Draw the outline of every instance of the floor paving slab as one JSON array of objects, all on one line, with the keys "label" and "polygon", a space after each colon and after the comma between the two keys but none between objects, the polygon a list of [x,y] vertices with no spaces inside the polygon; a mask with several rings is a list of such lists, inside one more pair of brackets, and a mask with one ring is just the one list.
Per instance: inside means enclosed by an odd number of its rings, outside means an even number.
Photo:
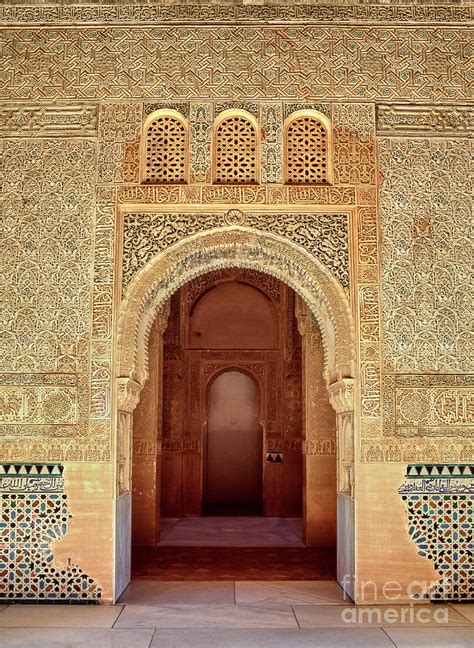
[{"label": "floor paving slab", "polygon": [[300,627],[391,627],[402,626],[419,627],[447,625],[454,626],[467,626],[471,623],[455,610],[447,606],[433,605],[394,605],[360,606],[296,605],[292,607]]},{"label": "floor paving slab", "polygon": [[472,623],[474,623],[474,603],[470,604],[469,602],[464,604],[451,604],[450,606],[466,618]]},{"label": "floor paving slab", "polygon": [[123,610],[123,606],[95,605],[53,605],[13,604],[0,614],[0,628],[12,627],[25,628],[111,628]]},{"label": "floor paving slab", "polygon": [[244,581],[235,583],[235,599],[237,604],[250,604],[315,605],[340,605],[344,603],[351,604],[351,600],[345,596],[341,587],[334,581],[259,581],[251,582]]},{"label": "floor paving slab", "polygon": [[334,628],[313,630],[287,629],[220,629],[218,633],[214,630],[161,630],[156,632],[150,648],[394,648],[394,644],[381,629],[373,628],[358,628],[354,629]]},{"label": "floor paving slab", "polygon": [[196,582],[188,581],[167,581],[133,580],[122,595],[119,602],[124,604],[131,605],[139,604],[148,605],[205,604],[233,604],[235,599],[234,583],[230,581],[200,581]]},{"label": "floor paving slab", "polygon": [[474,628],[465,626],[467,627],[455,627],[405,628],[383,628],[398,648],[472,648],[474,645]]},{"label": "floor paving slab", "polygon": [[269,606],[217,605],[187,605],[165,606],[131,605],[126,607],[114,627],[119,628],[257,628],[285,628],[298,627],[294,614],[290,606]]},{"label": "floor paving slab", "polygon": [[38,646],[42,646],[46,648],[149,648],[155,630],[141,629],[125,629],[121,630],[107,629],[50,628],[32,629],[27,630],[15,628],[8,628],[1,631],[0,644],[2,648],[24,648]]}]

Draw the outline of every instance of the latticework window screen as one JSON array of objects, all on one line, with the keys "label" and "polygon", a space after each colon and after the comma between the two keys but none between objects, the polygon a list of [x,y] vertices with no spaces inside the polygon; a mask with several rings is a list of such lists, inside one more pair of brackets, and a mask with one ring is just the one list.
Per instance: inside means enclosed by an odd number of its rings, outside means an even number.
[{"label": "latticework window screen", "polygon": [[218,124],[215,134],[215,182],[221,184],[244,184],[257,182],[257,132],[251,121],[242,116],[234,115],[225,119]]},{"label": "latticework window screen", "polygon": [[181,120],[171,115],[161,114],[150,121],[146,127],[145,134],[145,148],[143,161],[144,167],[144,183],[186,183],[187,136],[186,127]]},{"label": "latticework window screen", "polygon": [[302,116],[294,119],[289,122],[286,133],[286,178],[288,183],[301,184],[310,184],[327,183],[329,179],[329,150],[328,133],[324,124],[316,118],[309,116]]}]

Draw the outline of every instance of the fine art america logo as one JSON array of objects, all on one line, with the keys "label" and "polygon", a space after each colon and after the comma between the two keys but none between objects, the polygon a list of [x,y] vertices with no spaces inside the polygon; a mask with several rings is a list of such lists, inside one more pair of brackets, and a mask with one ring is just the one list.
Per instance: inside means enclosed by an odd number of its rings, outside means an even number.
[{"label": "fine art america logo", "polygon": [[[429,605],[429,593],[435,586],[439,586],[439,581],[412,581],[406,587],[396,581],[388,581],[381,586],[372,581],[358,581],[349,575],[345,575],[341,583],[344,592],[343,599],[349,603],[350,599],[346,592],[351,585],[358,591],[358,604],[345,607],[341,612],[341,619],[345,624],[383,626],[390,625],[395,626],[449,624],[449,606]],[[372,603],[374,601],[383,601],[382,605]],[[411,602],[406,603],[407,597]]]}]

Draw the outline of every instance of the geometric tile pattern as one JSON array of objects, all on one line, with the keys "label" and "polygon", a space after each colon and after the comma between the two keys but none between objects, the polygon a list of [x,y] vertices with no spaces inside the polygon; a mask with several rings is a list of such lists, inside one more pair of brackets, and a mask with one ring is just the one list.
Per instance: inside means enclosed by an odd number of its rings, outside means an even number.
[{"label": "geometric tile pattern", "polygon": [[410,537],[418,547],[418,553],[432,561],[441,578],[426,597],[435,600],[469,600],[474,598],[473,528],[474,494],[474,465],[408,465],[406,481],[399,490],[407,510],[409,523],[408,530]]},{"label": "geometric tile pattern", "polygon": [[[79,100],[141,98],[168,101],[202,98],[204,88],[208,97],[219,99],[238,96],[272,100],[280,97],[288,100],[340,98],[371,101],[433,100],[454,102],[470,98],[469,76],[459,63],[463,51],[467,51],[471,34],[467,26],[422,28],[414,25],[405,28],[343,25],[320,26],[294,25],[284,38],[275,26],[215,25],[200,25],[198,30],[183,26],[162,25],[158,26],[134,25],[125,29],[102,24],[95,28],[41,28],[34,33],[34,51],[31,32],[26,29],[9,29],[4,52],[2,91],[7,99],[27,101],[69,97]],[[221,72],[215,72],[218,60]],[[35,74],[31,73],[33,57]]]},{"label": "geometric tile pattern", "polygon": [[69,559],[66,567],[55,566],[51,543],[64,537],[68,529],[68,522],[71,517],[68,507],[68,499],[64,491],[63,466],[55,464],[1,464],[0,471],[1,515],[0,522],[0,602],[25,601],[57,601],[80,602],[93,601],[100,598],[101,590],[98,584]]},{"label": "geometric tile pattern", "polygon": [[468,478],[474,478],[474,465],[450,464],[413,464],[408,467],[406,478],[429,477],[433,478],[437,477]]}]

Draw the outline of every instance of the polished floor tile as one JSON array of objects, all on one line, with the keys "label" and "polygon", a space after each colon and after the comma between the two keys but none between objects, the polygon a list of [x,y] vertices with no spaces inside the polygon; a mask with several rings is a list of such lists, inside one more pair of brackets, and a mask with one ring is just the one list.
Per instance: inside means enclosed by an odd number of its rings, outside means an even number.
[{"label": "polished floor tile", "polygon": [[167,519],[163,521],[159,546],[178,546],[223,547],[305,547],[302,538],[302,525],[298,526],[296,519],[290,522],[287,518],[248,516],[222,516],[216,517],[205,516],[174,519]]},{"label": "polished floor tile", "polygon": [[369,628],[346,629],[342,628],[310,630],[290,629],[282,628],[278,629],[220,629],[218,633],[214,630],[163,630],[157,631],[150,648],[394,648],[393,644],[387,636],[381,629]]},{"label": "polished floor tile", "polygon": [[235,599],[237,604],[271,604],[294,605],[340,605],[344,603],[351,604],[350,599],[345,600],[343,589],[334,581],[287,581],[281,582],[261,581],[253,582],[235,582]]},{"label": "polished floor tile", "polygon": [[474,645],[474,632],[473,627],[464,627],[402,628],[384,628],[386,633],[392,640],[398,648],[472,648]]},{"label": "polished floor tile", "polygon": [[226,605],[214,606],[196,605],[164,606],[132,605],[126,607],[114,627],[119,628],[273,628],[298,628],[291,606],[275,606],[271,607]]},{"label": "polished floor tile", "polygon": [[133,580],[122,595],[118,603],[127,604],[169,605],[182,604],[233,604],[235,599],[234,583],[229,581],[199,581],[195,582],[189,581],[166,581],[162,582],[147,580]]},{"label": "polished floor tile", "polygon": [[466,618],[471,622],[474,623],[474,603],[470,604],[469,602],[465,604],[452,604],[450,606]]},{"label": "polished floor tile", "polygon": [[293,608],[300,627],[361,627],[434,626],[438,627],[443,625],[458,626],[467,626],[470,622],[457,612],[445,606],[435,605],[418,605],[414,606],[404,605],[387,606],[383,605],[373,606],[327,606],[321,605],[315,606],[295,605]]},{"label": "polished floor tile", "polygon": [[115,623],[124,606],[91,605],[29,605],[13,604],[0,614],[0,628],[12,627],[23,628],[109,628]]},{"label": "polished floor tile", "polygon": [[24,648],[36,646],[42,646],[50,648],[149,648],[155,630],[144,629],[123,630],[107,629],[70,629],[66,628],[56,629],[30,629],[26,635],[25,629],[9,628],[2,630],[0,637],[0,644],[2,648]]}]

